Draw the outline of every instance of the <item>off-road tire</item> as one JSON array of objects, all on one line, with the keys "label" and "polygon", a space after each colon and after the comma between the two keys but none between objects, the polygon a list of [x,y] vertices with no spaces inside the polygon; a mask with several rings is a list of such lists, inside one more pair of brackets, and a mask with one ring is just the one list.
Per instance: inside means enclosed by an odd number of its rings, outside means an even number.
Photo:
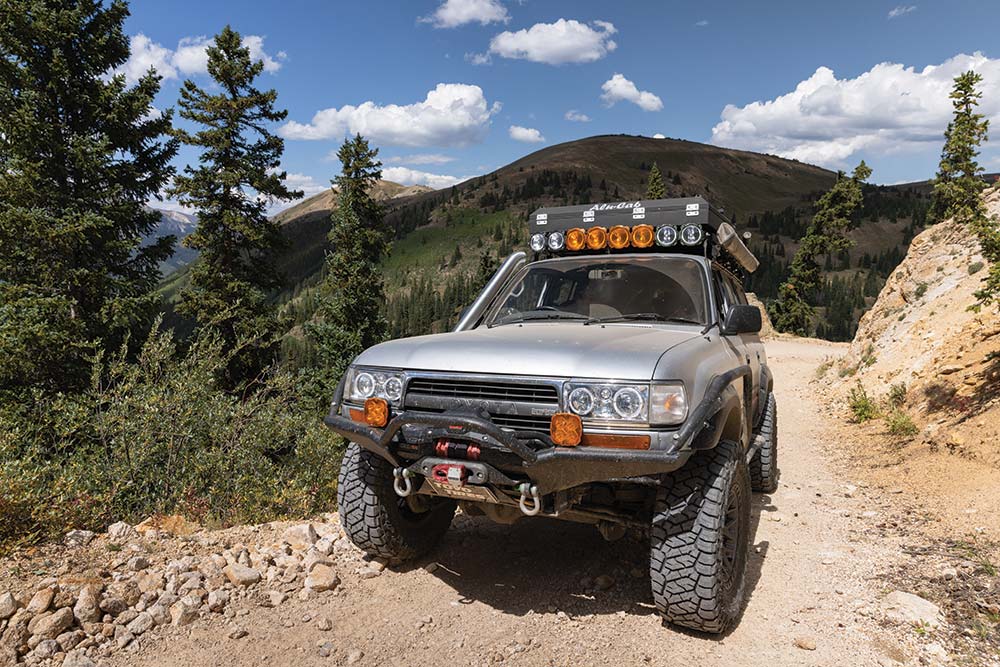
[{"label": "off-road tire", "polygon": [[750,482],[743,452],[736,442],[721,441],[716,448],[695,454],[684,467],[667,477],[657,494],[651,532],[650,574],[654,604],[668,622],[697,631],[716,634],[726,632],[739,617],[744,603],[746,566],[750,535]]},{"label": "off-road tire", "polygon": [[751,482],[751,487],[754,492],[771,493],[777,491],[779,474],[778,463],[778,427],[776,402],[774,396],[770,393],[761,426],[755,437],[756,451],[749,464],[749,471]]},{"label": "off-road tire", "polygon": [[428,498],[429,506],[427,510],[419,513],[413,511],[408,500],[399,497],[393,489],[392,466],[387,460],[350,442],[343,458],[338,480],[338,499],[340,519],[345,532],[352,542],[372,557],[382,557],[393,563],[400,563],[423,555],[435,547],[448,529],[455,511],[456,503],[449,499]]}]

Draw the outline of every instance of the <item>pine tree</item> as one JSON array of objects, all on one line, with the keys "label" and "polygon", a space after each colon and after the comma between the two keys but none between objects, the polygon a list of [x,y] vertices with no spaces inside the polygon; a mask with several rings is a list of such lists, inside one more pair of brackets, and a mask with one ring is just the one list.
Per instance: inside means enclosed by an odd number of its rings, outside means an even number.
[{"label": "pine tree", "polygon": [[5,0],[0,6],[0,251],[0,387],[13,391],[29,388],[68,391],[78,388],[89,376],[87,357],[96,350],[116,349],[130,333],[147,330],[159,302],[153,291],[159,279],[158,264],[172,254],[173,237],[141,247],[141,238],[155,228],[160,215],[144,206],[168,181],[177,145],[169,136],[171,112],[155,113],[152,104],[161,83],[152,70],[129,88],[123,75],[110,75],[129,58],[129,41],[122,27],[129,11],[122,0],[103,3],[98,0]]},{"label": "pine tree", "polygon": [[338,152],[343,171],[333,182],[338,192],[338,204],[331,215],[332,225],[328,238],[332,249],[326,256],[324,280],[319,287],[319,305],[316,318],[306,325],[306,333],[317,349],[317,366],[308,373],[307,392],[318,404],[329,401],[337,383],[352,360],[365,349],[384,340],[388,332],[388,325],[382,312],[386,297],[380,264],[389,251],[388,232],[384,224],[382,206],[370,196],[370,191],[381,177],[381,162],[377,160],[378,149],[371,149],[367,140],[359,135],[344,142]]},{"label": "pine tree", "polygon": [[182,291],[178,312],[219,333],[228,349],[239,349],[227,367],[227,383],[234,388],[256,377],[273,359],[279,328],[275,306],[267,301],[269,294],[283,284],[275,266],[275,255],[285,244],[278,222],[267,217],[267,206],[275,201],[288,201],[302,196],[301,192],[290,191],[284,183],[286,172],[278,171],[284,146],[282,139],[268,130],[267,124],[283,120],[288,112],[275,109],[276,90],[260,91],[253,85],[264,66],[262,61],[254,61],[239,34],[226,25],[208,49],[208,71],[219,90],[211,94],[189,80],[184,82],[179,103],[182,117],[200,126],[196,132],[176,131],[183,143],[202,149],[198,167],[187,167],[175,180],[173,192],[182,203],[198,210],[198,229],[183,241],[185,246],[199,250],[201,255],[191,270],[191,284]]},{"label": "pine tree", "polygon": [[848,179],[843,172],[838,173],[837,182],[817,202],[816,211],[791,264],[788,280],[779,287],[778,299],[771,304],[770,315],[776,329],[801,335],[809,335],[814,312],[811,302],[821,285],[821,268],[816,259],[828,253],[841,252],[851,246],[846,234],[863,201],[862,183],[871,175],[871,169],[862,161]]},{"label": "pine tree", "polygon": [[662,175],[657,163],[654,162],[649,174],[646,196],[647,199],[663,199],[665,196],[665,188]]}]

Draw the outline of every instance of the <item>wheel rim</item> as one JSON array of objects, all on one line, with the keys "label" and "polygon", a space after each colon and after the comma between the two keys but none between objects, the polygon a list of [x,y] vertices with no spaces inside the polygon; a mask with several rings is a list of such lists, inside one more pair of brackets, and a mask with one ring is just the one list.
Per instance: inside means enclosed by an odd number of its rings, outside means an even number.
[{"label": "wheel rim", "polygon": [[730,591],[737,582],[739,577],[739,564],[746,547],[746,528],[743,509],[745,498],[745,489],[742,484],[737,483],[731,489],[723,518],[722,535],[722,548],[721,577],[724,590]]}]

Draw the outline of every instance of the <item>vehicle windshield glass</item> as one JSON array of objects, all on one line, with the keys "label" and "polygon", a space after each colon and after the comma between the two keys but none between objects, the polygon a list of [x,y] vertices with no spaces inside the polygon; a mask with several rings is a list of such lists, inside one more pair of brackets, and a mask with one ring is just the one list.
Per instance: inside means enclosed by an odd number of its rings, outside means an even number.
[{"label": "vehicle windshield glass", "polygon": [[527,321],[578,320],[582,322],[640,320],[646,322],[656,321],[707,324],[707,303],[704,273],[699,263],[688,257],[608,257],[604,256],[555,260],[528,265],[506,294],[499,298],[488,321],[491,326]]}]

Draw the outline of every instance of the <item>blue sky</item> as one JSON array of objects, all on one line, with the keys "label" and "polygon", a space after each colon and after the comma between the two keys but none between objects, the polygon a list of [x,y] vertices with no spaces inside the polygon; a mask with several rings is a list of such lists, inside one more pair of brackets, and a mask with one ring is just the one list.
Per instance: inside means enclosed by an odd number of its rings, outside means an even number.
[{"label": "blue sky", "polygon": [[[995,2],[965,0],[897,2],[618,2],[535,0],[435,0],[400,2],[135,0],[125,29],[133,39],[133,57],[125,71],[135,73],[152,65],[166,77],[156,107],[171,107],[184,77],[205,83],[203,42],[228,22],[250,40],[255,55],[268,59],[261,85],[276,88],[290,122],[278,128],[286,138],[285,167],[308,193],[327,186],[338,165],[329,159],[346,132],[361,131],[379,146],[389,179],[440,186],[494,169],[539,148],[582,137],[605,133],[655,134],[779,154],[834,168],[848,168],[864,157],[874,169],[873,182],[890,183],[924,179],[933,174],[950,108],[946,97],[953,74],[974,66],[986,78],[983,108],[1000,133],[1000,9]],[[1000,136],[982,158],[988,168],[1000,171]],[[180,164],[195,157],[185,150]]]}]

